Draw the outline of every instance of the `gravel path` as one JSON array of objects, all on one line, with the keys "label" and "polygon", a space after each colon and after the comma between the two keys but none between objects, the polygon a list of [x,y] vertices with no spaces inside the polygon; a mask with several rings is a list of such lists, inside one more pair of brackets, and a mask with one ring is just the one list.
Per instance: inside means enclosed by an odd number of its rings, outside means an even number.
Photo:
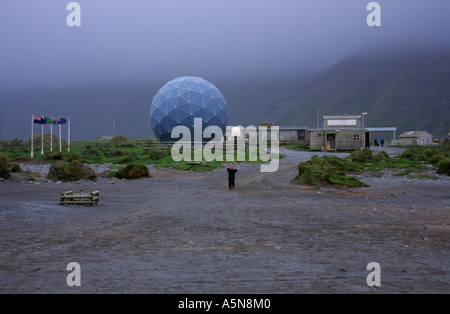
[{"label": "gravel path", "polygon": [[[387,175],[381,178],[363,177],[369,188],[316,188],[298,185],[294,180],[298,163],[309,159],[314,153],[297,152],[281,149],[288,156],[281,160],[279,170],[274,173],[261,173],[257,164],[233,164],[238,170],[235,190],[228,192],[225,168],[203,173],[151,167],[152,178],[131,181],[102,179],[77,183],[23,183],[7,181],[0,183],[0,293],[391,293],[450,293],[450,250],[449,243],[450,177],[440,176],[438,180],[409,179]],[[100,190],[100,203],[93,207],[58,205],[60,191],[80,190]],[[82,287],[68,287],[66,265],[71,262],[79,262],[82,274]],[[366,265],[375,261],[381,265],[381,287],[368,287]]]}]

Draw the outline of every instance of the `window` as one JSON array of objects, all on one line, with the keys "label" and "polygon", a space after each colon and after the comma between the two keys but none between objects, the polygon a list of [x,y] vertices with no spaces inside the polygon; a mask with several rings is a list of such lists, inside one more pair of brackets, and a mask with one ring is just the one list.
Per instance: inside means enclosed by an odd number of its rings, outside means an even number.
[{"label": "window", "polygon": [[360,141],[360,134],[357,134],[353,135],[353,140],[356,141]]},{"label": "window", "polygon": [[344,119],[342,120],[329,120],[327,121],[328,126],[356,126],[356,120],[354,119]]}]

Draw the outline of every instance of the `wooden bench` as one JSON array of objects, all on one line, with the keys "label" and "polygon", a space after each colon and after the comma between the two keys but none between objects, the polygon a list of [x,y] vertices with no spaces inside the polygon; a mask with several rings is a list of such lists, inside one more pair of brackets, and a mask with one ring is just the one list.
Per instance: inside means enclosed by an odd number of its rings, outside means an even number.
[{"label": "wooden bench", "polygon": [[60,205],[72,204],[81,205],[86,205],[93,206],[93,204],[98,204],[99,200],[99,191],[96,191],[88,193],[73,193],[73,191],[67,191],[65,192],[61,192]]}]

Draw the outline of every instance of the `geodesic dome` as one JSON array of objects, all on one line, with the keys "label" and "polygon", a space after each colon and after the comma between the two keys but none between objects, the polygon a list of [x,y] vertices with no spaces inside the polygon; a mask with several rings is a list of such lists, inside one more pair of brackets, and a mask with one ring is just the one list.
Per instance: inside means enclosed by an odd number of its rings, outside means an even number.
[{"label": "geodesic dome", "polygon": [[214,125],[220,127],[224,135],[228,119],[228,107],[222,94],[213,84],[201,78],[188,76],[177,78],[169,82],[161,88],[154,97],[150,110],[151,118],[151,125],[158,140],[162,142],[171,142],[179,140],[170,136],[173,128],[178,125],[183,125],[189,128],[193,138],[194,132],[194,118],[202,118],[202,132],[208,126]]}]

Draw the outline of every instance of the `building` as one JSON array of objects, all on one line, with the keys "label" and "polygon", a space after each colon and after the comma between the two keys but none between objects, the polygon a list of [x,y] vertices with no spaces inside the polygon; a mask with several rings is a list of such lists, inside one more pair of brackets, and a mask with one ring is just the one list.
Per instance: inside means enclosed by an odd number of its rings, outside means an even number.
[{"label": "building", "polygon": [[402,146],[432,145],[432,135],[425,131],[409,131],[405,132],[400,135],[398,140],[391,141],[391,145],[395,145]]},{"label": "building", "polygon": [[[279,131],[278,136],[276,136],[280,143],[290,143],[308,140],[309,136],[308,131],[308,127],[302,126],[278,126]],[[271,128],[275,124],[272,122],[263,122],[259,125],[267,128],[267,138],[263,137],[262,133],[259,137],[262,140],[270,140],[271,136],[270,134]],[[259,133],[259,127],[258,130]]]},{"label": "building", "polygon": [[376,138],[378,142],[382,139],[386,142],[391,142],[391,141],[396,139],[396,134],[397,128],[395,127],[367,127],[366,130],[370,132],[370,137],[373,142]]},{"label": "building", "polygon": [[335,116],[323,116],[323,128],[313,129],[309,130],[310,148],[311,150],[320,151],[351,151],[360,149],[370,145],[370,133],[364,126],[363,115],[339,115]]},{"label": "building", "polygon": [[280,125],[279,130],[279,139],[281,143],[287,143],[303,141],[308,140],[309,136],[308,135],[308,128],[304,126],[298,126],[300,127],[293,126],[285,127]]}]

